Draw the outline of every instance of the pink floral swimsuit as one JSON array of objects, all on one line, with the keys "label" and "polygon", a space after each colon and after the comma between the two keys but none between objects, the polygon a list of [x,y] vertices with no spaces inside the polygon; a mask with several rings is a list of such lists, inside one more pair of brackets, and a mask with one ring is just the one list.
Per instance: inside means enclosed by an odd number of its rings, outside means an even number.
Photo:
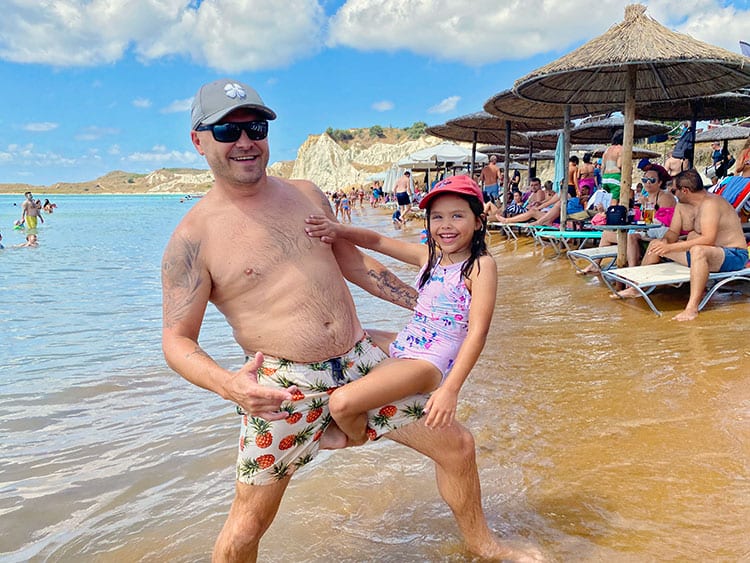
[{"label": "pink floral swimsuit", "polygon": [[[401,331],[390,346],[389,355],[393,358],[426,360],[435,365],[441,372],[444,380],[454,363],[455,359],[468,331],[468,320],[471,297],[461,274],[464,263],[442,266],[438,263],[434,268],[430,279],[420,290],[413,318]],[[418,277],[422,275],[423,268]]]}]

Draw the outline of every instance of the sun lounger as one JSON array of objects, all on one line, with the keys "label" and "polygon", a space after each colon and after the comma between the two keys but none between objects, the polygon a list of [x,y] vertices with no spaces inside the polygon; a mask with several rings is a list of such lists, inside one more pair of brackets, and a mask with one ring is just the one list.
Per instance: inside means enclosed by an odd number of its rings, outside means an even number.
[{"label": "sun lounger", "polygon": [[616,266],[617,250],[617,245],[608,245],[610,246],[588,248],[574,249],[567,251],[567,256],[577,271],[583,273],[585,269],[579,266],[578,261],[584,260],[589,264],[596,267],[596,271],[603,270],[607,270]]},{"label": "sun lounger", "polygon": [[535,244],[542,242],[538,238],[538,233],[545,231],[552,231],[559,230],[559,227],[546,225],[533,225],[529,223],[522,222],[516,223],[494,222],[489,222],[488,227],[501,231],[510,239],[517,240],[517,236],[516,231],[527,234],[533,237]]},{"label": "sun lounger", "polygon": [[[645,300],[654,313],[661,315],[660,311],[654,304],[649,295],[657,286],[679,286],[690,281],[690,268],[673,262],[667,262],[651,265],[614,269],[602,271],[602,277],[613,294],[617,297],[616,283],[621,283],[628,287],[635,289]],[[710,287],[697,308],[701,310],[716,292],[720,288],[729,283],[737,281],[745,281],[750,282],[750,266],[744,269],[731,272],[709,274],[709,280],[717,282]]]},{"label": "sun lounger", "polygon": [[586,242],[591,241],[600,241],[602,236],[602,231],[575,231],[545,230],[539,232],[538,236],[543,245],[549,244],[555,251],[558,257],[564,251],[570,251],[576,249],[582,249]]}]

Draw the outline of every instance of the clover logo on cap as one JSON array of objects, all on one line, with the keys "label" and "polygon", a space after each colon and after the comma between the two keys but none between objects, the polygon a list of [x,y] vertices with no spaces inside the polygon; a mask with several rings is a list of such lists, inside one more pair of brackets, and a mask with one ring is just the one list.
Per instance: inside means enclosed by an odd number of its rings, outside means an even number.
[{"label": "clover logo on cap", "polygon": [[246,99],[246,93],[244,89],[240,84],[234,83],[227,83],[224,87],[224,89],[226,96],[232,99],[238,98],[242,99]]}]

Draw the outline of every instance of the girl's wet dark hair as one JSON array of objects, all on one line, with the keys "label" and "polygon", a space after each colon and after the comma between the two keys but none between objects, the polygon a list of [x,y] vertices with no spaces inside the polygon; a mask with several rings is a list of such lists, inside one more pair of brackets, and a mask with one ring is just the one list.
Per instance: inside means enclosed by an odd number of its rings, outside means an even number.
[{"label": "girl's wet dark hair", "polygon": [[[453,194],[467,201],[472,212],[476,218],[480,219],[481,227],[474,231],[472,239],[469,258],[466,261],[461,271],[463,277],[468,278],[476,261],[478,267],[478,257],[488,254],[486,242],[487,228],[487,220],[484,214],[484,204],[477,197],[461,194]],[[433,270],[438,261],[438,254],[436,248],[436,244],[430,233],[430,210],[433,204],[440,197],[436,197],[433,201],[429,202],[425,210],[426,214],[428,255],[428,262],[418,282],[418,289],[420,289],[429,281]]]}]

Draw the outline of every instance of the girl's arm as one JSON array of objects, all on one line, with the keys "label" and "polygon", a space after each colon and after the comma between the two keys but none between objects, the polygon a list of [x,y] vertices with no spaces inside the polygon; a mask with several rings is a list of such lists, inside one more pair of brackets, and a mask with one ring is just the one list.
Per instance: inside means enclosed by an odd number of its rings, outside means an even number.
[{"label": "girl's arm", "polygon": [[392,257],[406,263],[418,266],[422,266],[428,260],[428,249],[426,245],[415,243],[409,243],[388,237],[371,230],[338,223],[331,220],[327,217],[322,215],[310,215],[305,221],[307,225],[305,229],[309,237],[320,237],[323,242],[334,244],[337,238],[342,238],[360,247],[367,248]]},{"label": "girl's arm", "polygon": [[468,333],[460,348],[453,366],[445,381],[432,395],[426,405],[427,415],[424,423],[429,427],[436,428],[450,425],[455,416],[458,395],[462,386],[483,350],[494,310],[497,290],[497,267],[493,258],[487,255],[481,257],[475,265],[470,277],[472,299],[469,312]]}]

